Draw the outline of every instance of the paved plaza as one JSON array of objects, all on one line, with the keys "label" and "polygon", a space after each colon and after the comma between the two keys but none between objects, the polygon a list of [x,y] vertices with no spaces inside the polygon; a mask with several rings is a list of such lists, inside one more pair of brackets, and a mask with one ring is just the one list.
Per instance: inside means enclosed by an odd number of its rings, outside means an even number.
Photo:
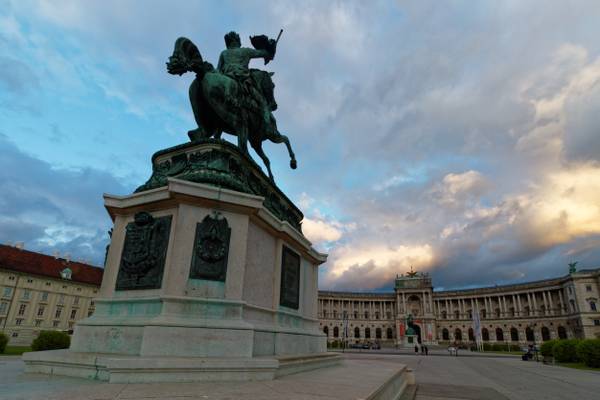
[{"label": "paved plaza", "polygon": [[522,362],[520,357],[497,354],[483,354],[464,351],[457,357],[449,356],[446,350],[431,350],[429,356],[413,355],[408,351],[398,354],[393,350],[383,350],[383,352],[374,352],[351,353],[346,355],[346,359],[373,357],[381,361],[390,360],[405,364],[414,370],[417,384],[417,393],[416,400],[448,400],[457,399],[490,400],[520,399],[527,400],[563,400],[568,399],[587,400],[598,399],[600,391],[600,372],[579,370],[569,368],[547,365],[532,361]]},{"label": "paved plaza", "polygon": [[112,384],[82,379],[32,374],[23,374],[23,364],[18,357],[0,357],[0,400],[33,399],[179,399],[183,400],[200,399],[222,400],[229,399],[367,399],[370,385],[383,383],[397,368],[399,364],[405,364],[414,370],[417,383],[416,400],[440,400],[461,399],[484,400],[519,399],[535,400],[540,399],[575,399],[580,400],[597,399],[600,392],[600,372],[584,371],[521,361],[518,357],[474,354],[467,352],[457,357],[448,356],[445,352],[433,350],[429,356],[414,355],[407,353],[377,352],[345,353],[345,366],[307,372],[265,382],[206,383],[136,384]]}]

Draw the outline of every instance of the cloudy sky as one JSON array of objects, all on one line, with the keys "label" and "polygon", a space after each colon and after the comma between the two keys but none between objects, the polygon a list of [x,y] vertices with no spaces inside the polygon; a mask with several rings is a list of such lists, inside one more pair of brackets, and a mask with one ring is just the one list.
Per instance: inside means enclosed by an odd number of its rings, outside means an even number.
[{"label": "cloudy sky", "polygon": [[226,31],[237,30],[247,46],[249,34],[275,35],[284,28],[276,58],[267,68],[275,73],[278,126],[291,138],[300,168],[290,171],[284,146],[266,144],[278,184],[305,212],[303,230],[316,247],[330,255],[320,274],[320,288],[339,290],[389,290],[395,275],[413,267],[431,273],[437,289],[500,284],[564,275],[571,260],[584,267],[600,267],[600,1],[386,1],[382,2],[292,1],[58,1],[0,0],[0,243],[24,241],[26,248],[51,253],[56,250],[101,264],[111,222],[102,205],[102,193],[127,194],[150,176],[150,157],[156,150],[186,142],[186,131],[195,127],[186,91],[193,77],[167,75],[164,65],[178,36],[192,38],[206,59],[216,64]]}]

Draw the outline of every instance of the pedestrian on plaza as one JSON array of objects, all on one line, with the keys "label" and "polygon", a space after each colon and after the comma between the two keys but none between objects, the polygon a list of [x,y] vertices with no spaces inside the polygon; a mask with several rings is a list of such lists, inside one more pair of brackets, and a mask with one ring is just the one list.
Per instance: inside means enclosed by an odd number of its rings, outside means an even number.
[{"label": "pedestrian on plaza", "polygon": [[428,348],[425,344],[423,347],[424,347],[425,354],[427,357],[428,353]]},{"label": "pedestrian on plaza", "polygon": [[418,356],[419,348],[418,350],[418,345],[415,344],[415,349],[414,347],[415,351],[415,355],[416,353]]},{"label": "pedestrian on plaza", "polygon": [[425,353],[425,346],[423,345],[421,345],[421,355],[424,355]]}]

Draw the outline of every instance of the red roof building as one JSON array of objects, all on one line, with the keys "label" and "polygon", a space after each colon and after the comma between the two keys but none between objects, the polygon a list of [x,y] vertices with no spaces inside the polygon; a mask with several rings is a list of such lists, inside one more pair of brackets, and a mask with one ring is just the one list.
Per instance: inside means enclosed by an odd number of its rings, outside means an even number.
[{"label": "red roof building", "polygon": [[71,270],[71,275],[70,280],[75,282],[84,283],[100,286],[104,269],[79,262],[69,261],[64,259],[5,245],[0,245],[0,269],[13,270],[11,271],[59,279],[64,278],[60,273],[67,268]]}]

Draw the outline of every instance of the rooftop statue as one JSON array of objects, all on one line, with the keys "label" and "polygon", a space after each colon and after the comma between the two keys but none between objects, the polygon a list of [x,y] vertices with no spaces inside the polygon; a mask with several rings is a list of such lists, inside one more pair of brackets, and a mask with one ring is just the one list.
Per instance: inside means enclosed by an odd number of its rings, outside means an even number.
[{"label": "rooftop statue", "polygon": [[230,32],[224,36],[226,48],[220,55],[217,69],[203,59],[198,49],[191,40],[181,37],[176,40],[174,51],[167,64],[167,69],[170,74],[182,75],[187,72],[193,72],[197,75],[189,87],[189,95],[194,115],[198,128],[189,131],[188,136],[192,142],[212,137],[219,138],[223,132],[237,136],[239,149],[248,155],[248,142],[264,162],[271,180],[273,179],[269,160],[262,148],[262,142],[266,140],[276,143],[285,143],[289,153],[291,169],[295,169],[297,165],[294,153],[287,137],[279,132],[273,112],[278,108],[274,98],[274,84],[271,78],[274,73],[248,67],[251,59],[263,58],[265,65],[274,58],[278,41],[282,32],[281,30],[276,41],[263,35],[249,37],[254,48],[241,47],[240,36],[235,32]]}]

